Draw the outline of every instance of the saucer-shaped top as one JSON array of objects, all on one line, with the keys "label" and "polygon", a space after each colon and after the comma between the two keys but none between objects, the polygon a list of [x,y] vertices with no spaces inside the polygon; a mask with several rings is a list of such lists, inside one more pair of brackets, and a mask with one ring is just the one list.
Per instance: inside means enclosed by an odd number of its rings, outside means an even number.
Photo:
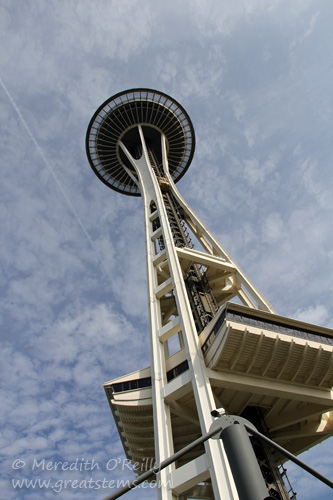
[{"label": "saucer-shaped top", "polygon": [[166,137],[169,171],[175,183],[184,175],[190,164],[194,153],[195,143],[195,136],[192,123],[188,115],[182,106],[168,95],[158,91],[147,89],[133,89],[119,93],[105,101],[98,109],[93,116],[88,127],[86,138],[86,149],[89,162],[96,175],[109,187],[124,194],[135,196],[141,196],[138,186],[124,168],[124,164],[130,169],[136,178],[135,171],[126,159],[119,145],[119,140],[122,140],[128,149],[137,153],[138,149],[141,145],[138,132],[137,125],[142,125],[146,142],[152,149],[159,163],[161,159],[161,144],[160,135],[161,131]]}]

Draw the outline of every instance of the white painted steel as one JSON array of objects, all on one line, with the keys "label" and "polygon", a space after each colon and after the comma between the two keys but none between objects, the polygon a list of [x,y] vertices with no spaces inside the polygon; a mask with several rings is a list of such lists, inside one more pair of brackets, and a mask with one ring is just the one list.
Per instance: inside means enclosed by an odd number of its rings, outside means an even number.
[{"label": "white painted steel", "polygon": [[[140,159],[134,159],[121,141],[120,146],[135,169],[140,182],[139,186],[144,205],[149,310],[150,314],[150,335],[154,417],[155,447],[156,461],[161,462],[174,453],[173,444],[169,401],[173,400],[171,392],[166,390],[167,384],[164,349],[159,332],[163,332],[161,312],[159,306],[159,299],[172,288],[176,301],[178,313],[178,318],[183,334],[183,340],[189,366],[189,371],[201,428],[202,434],[207,432],[212,422],[210,411],[215,405],[212,390],[206,373],[206,369],[184,281],[183,274],[170,226],[160,187],[158,181],[150,163],[147,149],[142,129],[139,124],[138,128],[142,144],[143,153]],[[222,500],[236,500],[238,496],[221,442],[209,440],[205,443],[206,457],[215,497]],[[165,246],[165,254],[170,272],[170,278],[160,285],[158,283],[154,240],[156,235],[152,228],[150,208],[151,202],[155,203],[159,218]],[[170,485],[171,474],[175,466],[170,466],[159,474],[162,485],[158,490],[159,500],[172,500],[173,494]],[[168,167],[165,136],[161,134],[164,173],[168,176],[169,184],[174,192],[175,186],[171,177],[168,173]],[[205,235],[209,232],[200,224],[200,229]],[[184,482],[193,484],[186,475]],[[168,392],[168,403],[164,398]],[[196,218],[194,223],[199,224]],[[188,206],[182,201],[183,206]]]}]

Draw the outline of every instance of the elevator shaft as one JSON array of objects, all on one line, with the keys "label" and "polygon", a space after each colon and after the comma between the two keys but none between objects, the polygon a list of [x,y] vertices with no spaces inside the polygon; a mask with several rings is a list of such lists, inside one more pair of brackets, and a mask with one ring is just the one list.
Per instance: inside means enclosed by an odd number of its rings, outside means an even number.
[{"label": "elevator shaft", "polygon": [[[184,277],[185,284],[194,320],[198,334],[202,331],[215,315],[217,311],[217,306],[207,280],[201,268],[197,264],[192,264],[187,271]],[[165,208],[172,234],[175,246],[181,248],[193,248],[193,244],[190,237],[188,229],[182,214],[182,210],[171,190],[168,180],[164,175],[153,150],[148,147],[148,154],[151,165],[159,183]],[[159,239],[160,248],[164,246],[164,242]],[[157,228],[158,222],[155,222]]]}]

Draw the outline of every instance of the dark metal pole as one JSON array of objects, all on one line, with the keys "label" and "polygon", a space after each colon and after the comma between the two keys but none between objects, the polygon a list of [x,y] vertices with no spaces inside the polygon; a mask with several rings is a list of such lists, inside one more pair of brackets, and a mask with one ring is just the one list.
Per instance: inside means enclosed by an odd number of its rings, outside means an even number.
[{"label": "dark metal pole", "polygon": [[324,483],[332,488],[333,488],[333,481],[332,481],[311,467],[291,453],[282,447],[259,432],[253,429],[252,427],[245,425],[246,430],[251,434],[255,436],[260,440],[264,442],[273,448],[292,461]]},{"label": "dark metal pole", "polygon": [[274,500],[274,498],[267,495],[267,489],[249,438],[248,433],[256,437],[278,451],[305,470],[332,488],[333,488],[333,482],[283,448],[272,441],[254,429],[252,425],[247,425],[242,417],[222,416],[221,423],[217,420],[212,424],[210,432],[196,440],[156,466],[138,477],[112,494],[104,498],[104,500],[115,500],[124,494],[155,475],[193,449],[219,433],[223,443],[234,478],[240,500]]},{"label": "dark metal pole", "polygon": [[112,494],[104,498],[104,500],[114,500],[118,498],[127,492],[158,473],[163,469],[174,462],[193,449],[206,441],[213,436],[222,431],[222,425],[219,427],[214,429],[205,435],[199,438],[180,450],[170,457],[162,462],[157,466],[151,469],[138,477],[129,483]]},{"label": "dark metal pole", "polygon": [[243,425],[239,424],[235,424],[227,427],[223,430],[221,436],[238,493],[239,500],[262,500],[272,498],[268,496],[268,491],[249,438],[247,431]]}]

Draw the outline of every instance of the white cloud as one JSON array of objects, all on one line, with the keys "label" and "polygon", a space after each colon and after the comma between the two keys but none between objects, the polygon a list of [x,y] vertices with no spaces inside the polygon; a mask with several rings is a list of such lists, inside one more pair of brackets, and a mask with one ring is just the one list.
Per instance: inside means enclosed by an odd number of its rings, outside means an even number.
[{"label": "white cloud", "polygon": [[249,148],[252,148],[253,144],[254,145],[256,138],[258,134],[258,129],[256,125],[257,124],[250,124],[245,130],[245,135]]},{"label": "white cloud", "polygon": [[271,242],[277,241],[283,238],[283,222],[279,213],[273,212],[268,215],[264,224],[262,228],[262,232],[261,237],[262,241]]},{"label": "white cloud", "polygon": [[322,325],[326,325],[329,319],[331,319],[331,313],[327,309],[326,305],[317,304],[317,305],[309,307],[305,309],[300,309],[295,312],[295,317],[302,321],[315,324]]},{"label": "white cloud", "polygon": [[244,167],[243,174],[246,181],[248,181],[250,187],[255,187],[262,186],[268,177],[271,177],[278,164],[279,159],[279,155],[275,152],[271,153],[269,158],[262,162],[255,158],[248,159],[244,161]]}]

